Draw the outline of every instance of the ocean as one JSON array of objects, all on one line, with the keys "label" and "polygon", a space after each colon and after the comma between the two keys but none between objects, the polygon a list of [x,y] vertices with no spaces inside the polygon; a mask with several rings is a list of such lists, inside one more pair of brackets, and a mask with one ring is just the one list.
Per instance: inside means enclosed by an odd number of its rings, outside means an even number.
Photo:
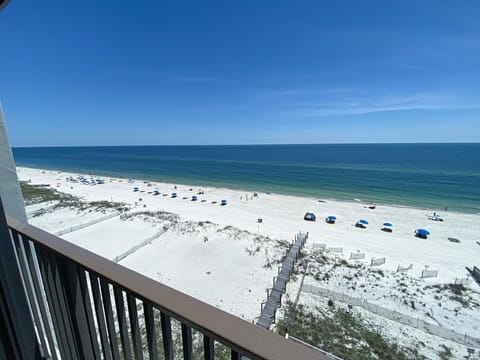
[{"label": "ocean", "polygon": [[410,206],[428,209],[480,213],[480,144],[341,144],[335,145],[264,145],[222,146],[141,146],[12,148],[17,166],[59,170],[77,173],[89,173],[117,177],[145,179],[202,186],[214,186],[260,192],[269,192],[314,197],[322,199],[352,200],[402,206]]}]

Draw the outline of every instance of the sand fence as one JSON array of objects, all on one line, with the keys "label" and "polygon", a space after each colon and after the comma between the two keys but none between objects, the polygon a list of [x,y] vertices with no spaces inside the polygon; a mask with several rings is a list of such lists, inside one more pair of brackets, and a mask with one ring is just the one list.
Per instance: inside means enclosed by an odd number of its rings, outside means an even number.
[{"label": "sand fence", "polygon": [[110,214],[109,214],[99,218],[74,226],[64,229],[54,233],[54,235],[59,236],[60,236],[79,230],[99,223],[113,218],[121,215],[121,213],[119,212],[115,212]]},{"label": "sand fence", "polygon": [[361,298],[348,295],[343,293],[307,284],[303,286],[302,291],[312,294],[339,301],[348,305],[358,306],[372,313],[408,326],[418,329],[427,333],[433,335],[464,345],[480,348],[480,339],[469,335],[465,333],[459,333],[453,330],[427,322],[423,320],[391,310],[369,302]]},{"label": "sand fence", "polygon": [[150,237],[121,254],[117,256],[113,259],[113,261],[118,263],[127,257],[141,248],[149,244],[158,238],[166,232],[166,230],[165,229],[156,233]]}]

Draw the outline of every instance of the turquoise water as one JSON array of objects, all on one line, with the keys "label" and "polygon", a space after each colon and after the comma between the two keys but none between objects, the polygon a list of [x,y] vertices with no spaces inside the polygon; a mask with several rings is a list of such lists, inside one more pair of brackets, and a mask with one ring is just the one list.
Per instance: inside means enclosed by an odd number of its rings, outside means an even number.
[{"label": "turquoise water", "polygon": [[265,145],[231,146],[139,146],[14,148],[13,153],[17,166],[60,170],[129,178],[136,178],[199,185],[219,186],[246,190],[271,192],[345,200],[359,199],[373,202],[443,210],[447,206],[449,210],[465,212],[480,212],[480,144],[379,144],[343,145]]}]

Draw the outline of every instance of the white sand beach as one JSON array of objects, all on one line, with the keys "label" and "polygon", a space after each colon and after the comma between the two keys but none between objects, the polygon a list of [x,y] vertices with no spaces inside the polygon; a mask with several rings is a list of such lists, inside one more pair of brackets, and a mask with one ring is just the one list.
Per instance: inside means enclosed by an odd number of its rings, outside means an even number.
[{"label": "white sand beach", "polygon": [[[66,181],[67,177],[76,177],[81,174],[25,168],[17,168],[19,179],[34,184],[47,184],[59,191],[79,197],[85,202],[104,201],[125,203],[131,208],[126,212],[75,231],[65,233],[61,237],[200,299],[250,321],[259,316],[261,303],[266,299],[266,288],[270,287],[287,245],[299,231],[309,233],[305,251],[314,260],[320,248],[341,248],[341,253],[323,253],[334,263],[340,258],[364,268],[352,287],[350,268],[334,267],[328,281],[314,274],[324,273],[327,265],[311,265],[305,284],[365,298],[382,306],[422,319],[429,319],[438,325],[480,338],[480,287],[468,278],[465,266],[480,265],[480,215],[382,205],[371,209],[364,203],[260,193],[255,196],[250,192],[203,186],[193,186],[104,177],[105,184],[88,185]],[[31,224],[54,233],[104,217],[113,212],[64,210],[56,211],[50,204],[27,206]],[[462,307],[446,297],[440,302],[424,287],[454,283],[464,278],[471,293],[472,306]],[[417,299],[417,307],[406,306],[396,280],[400,275],[412,294],[418,289],[425,293]],[[375,268],[385,275],[369,279],[371,259],[385,258],[385,263]],[[434,347],[446,341],[426,334],[422,339]],[[427,240],[413,236],[417,228],[428,229],[431,233]],[[422,270],[438,270],[438,277],[421,279]],[[286,289],[290,298],[295,298],[299,279]],[[310,223],[302,218],[306,212],[314,212],[318,220]],[[435,211],[439,211],[444,221],[432,221],[427,217]],[[386,221],[393,224],[393,233],[380,231]],[[315,302],[316,295],[300,295],[300,301]],[[325,223],[324,218],[333,214],[338,218],[334,225]],[[363,260],[349,261],[352,253],[366,254]],[[359,219],[369,220],[364,230],[354,226]],[[451,347],[460,354],[464,353],[464,347],[452,342]],[[403,274],[396,273],[399,266],[406,267],[412,268]],[[372,315],[372,321],[382,325],[383,321]],[[46,212],[32,216],[43,207]],[[219,205],[222,199],[227,200],[227,206]],[[448,238],[456,238],[460,242],[452,242]],[[158,188],[159,195],[152,194]],[[198,197],[196,201],[191,200],[194,195]],[[170,196],[175,191],[176,199]]]}]

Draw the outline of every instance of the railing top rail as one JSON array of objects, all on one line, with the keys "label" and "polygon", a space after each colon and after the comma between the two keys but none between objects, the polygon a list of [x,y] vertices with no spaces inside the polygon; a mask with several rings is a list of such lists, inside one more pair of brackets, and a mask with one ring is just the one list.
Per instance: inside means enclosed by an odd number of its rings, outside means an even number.
[{"label": "railing top rail", "polygon": [[7,216],[7,220],[9,227],[57,253],[106,278],[110,281],[148,301],[199,329],[213,335],[229,344],[257,357],[267,359],[329,359],[323,355],[309,348],[284,338],[194,298],[129,269],[29,224],[22,223],[11,217]]}]

